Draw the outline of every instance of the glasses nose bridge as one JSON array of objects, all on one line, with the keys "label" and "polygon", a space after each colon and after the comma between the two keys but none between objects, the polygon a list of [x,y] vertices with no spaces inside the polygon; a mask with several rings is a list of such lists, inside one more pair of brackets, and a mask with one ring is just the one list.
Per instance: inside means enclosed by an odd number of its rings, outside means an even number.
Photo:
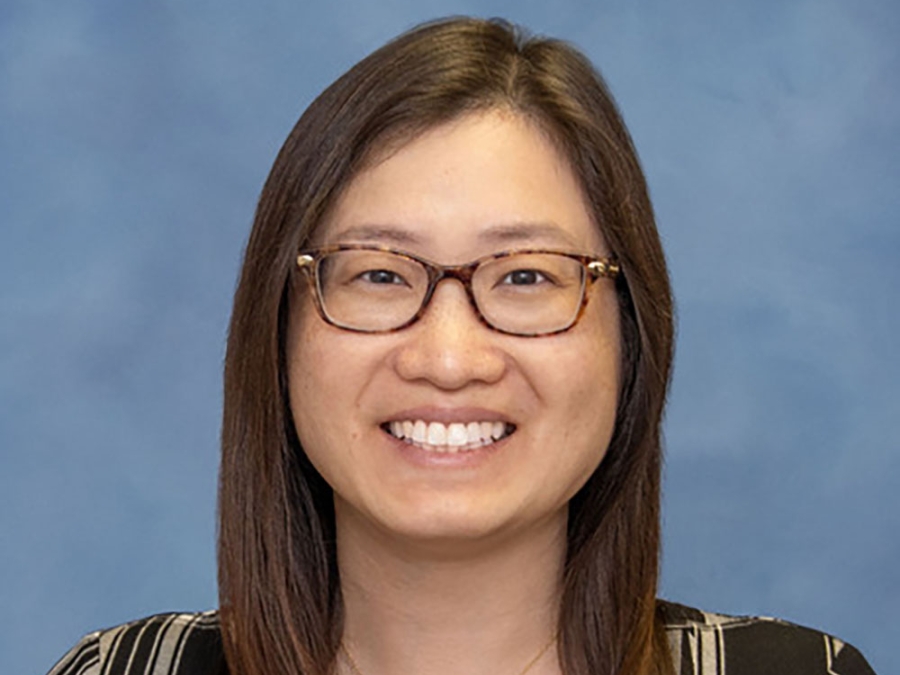
[{"label": "glasses nose bridge", "polygon": [[431,264],[426,265],[430,281],[427,293],[419,314],[424,314],[430,304],[440,282],[447,279],[454,279],[460,282],[464,289],[470,305],[480,321],[485,321],[475,299],[472,281],[474,274],[481,262],[477,261],[469,264],[451,266]]}]

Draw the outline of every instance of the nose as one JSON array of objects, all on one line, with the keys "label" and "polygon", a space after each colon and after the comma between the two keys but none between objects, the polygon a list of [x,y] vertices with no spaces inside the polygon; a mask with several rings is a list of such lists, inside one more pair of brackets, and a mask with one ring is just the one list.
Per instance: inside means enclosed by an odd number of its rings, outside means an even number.
[{"label": "nose", "polygon": [[499,344],[501,336],[481,323],[461,283],[454,279],[445,279],[439,283],[424,314],[419,321],[404,331],[406,339],[395,355],[395,369],[400,377],[409,381],[425,381],[438,388],[450,391],[461,389],[472,383],[491,384],[501,379],[507,366],[505,355]]}]

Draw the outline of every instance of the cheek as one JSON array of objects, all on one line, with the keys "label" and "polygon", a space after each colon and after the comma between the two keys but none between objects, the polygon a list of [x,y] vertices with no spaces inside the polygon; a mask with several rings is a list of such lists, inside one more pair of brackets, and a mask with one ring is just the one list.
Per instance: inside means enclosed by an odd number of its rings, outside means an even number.
[{"label": "cheek", "polygon": [[564,431],[563,437],[569,446],[573,443],[584,444],[586,439],[592,439],[588,444],[596,453],[598,447],[605,449],[614,428],[621,378],[621,351],[617,308],[606,303],[597,303],[576,327],[580,329],[575,335],[572,344],[558,350],[559,358],[549,361],[559,366],[550,370],[553,390],[557,392]]},{"label": "cheek", "polygon": [[342,477],[346,475],[345,465],[353,462],[335,449],[349,447],[347,427],[340,422],[347,417],[335,412],[346,408],[345,393],[340,385],[346,381],[339,371],[342,360],[336,356],[333,343],[316,322],[322,323],[317,316],[307,314],[294,321],[288,332],[287,364],[290,408],[297,437],[309,460],[326,482],[336,491],[346,489]]},{"label": "cheek", "polygon": [[316,310],[302,301],[299,307],[293,312],[287,333],[287,363],[290,406],[298,438],[309,456],[315,462],[314,455],[329,435],[329,426],[334,423],[329,411],[335,409],[331,406],[326,406],[326,402],[333,401],[338,393],[334,389],[336,384],[342,381],[338,373],[332,372],[338,359],[334,359],[333,348],[323,332],[320,319],[310,312]]},{"label": "cheek", "polygon": [[287,351],[289,386],[292,397],[292,409],[304,416],[307,410],[322,406],[341,390],[341,385],[347,381],[347,373],[352,372],[356,364],[349,363],[355,352],[344,345],[348,334],[331,327],[320,318],[310,297],[305,294],[295,301],[287,333]]},{"label": "cheek", "polygon": [[574,360],[569,370],[569,377],[557,379],[557,386],[562,392],[561,399],[563,407],[561,412],[565,419],[564,427],[568,435],[580,439],[597,439],[605,437],[614,423],[618,400],[618,381],[617,354],[611,353],[596,353],[586,354],[586,358]]},{"label": "cheek", "polygon": [[291,397],[291,408],[296,418],[305,416],[304,412],[314,406],[319,397],[315,394],[322,383],[326,383],[331,379],[325,371],[331,361],[327,357],[327,347],[324,341],[316,340],[309,326],[309,318],[297,320],[288,332],[288,343],[287,350],[289,389]]},{"label": "cheek", "polygon": [[326,455],[360,434],[360,400],[369,388],[378,356],[372,351],[376,345],[370,339],[371,345],[354,334],[335,329],[322,322],[311,305],[307,308],[299,307],[289,327],[287,357],[290,405],[298,437],[311,459],[316,455]]}]

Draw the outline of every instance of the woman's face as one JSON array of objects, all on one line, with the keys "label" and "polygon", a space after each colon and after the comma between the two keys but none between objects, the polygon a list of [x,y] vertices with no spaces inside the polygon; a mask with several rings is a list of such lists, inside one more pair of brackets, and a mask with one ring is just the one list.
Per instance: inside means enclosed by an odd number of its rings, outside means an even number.
[{"label": "woman's face", "polygon": [[[305,290],[294,298],[287,344],[291,409],[300,441],[308,456],[333,489],[338,527],[348,527],[352,521],[406,539],[459,541],[506,535],[566,517],[566,504],[601,462],[613,430],[620,374],[620,330],[614,283],[602,278],[588,288],[588,304],[580,321],[566,333],[535,338],[499,334],[479,322],[458,280],[441,281],[422,319],[398,333],[355,334],[324,323]],[[609,252],[590,215],[574,173],[552,144],[530,124],[511,113],[495,111],[466,117],[430,131],[363,171],[348,187],[319,232],[323,244],[374,243],[408,251],[441,264],[461,264],[501,250],[535,248],[604,255]],[[460,450],[440,440],[442,431],[458,435],[461,427],[512,432],[474,450]],[[425,443],[411,443],[390,433],[393,421],[396,429],[425,428]]]}]

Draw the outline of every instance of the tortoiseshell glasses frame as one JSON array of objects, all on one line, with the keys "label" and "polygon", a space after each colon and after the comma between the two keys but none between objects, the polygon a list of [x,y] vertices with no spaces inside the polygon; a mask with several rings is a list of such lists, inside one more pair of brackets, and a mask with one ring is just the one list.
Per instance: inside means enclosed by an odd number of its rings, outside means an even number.
[{"label": "tortoiseshell glasses frame", "polygon": [[[621,273],[620,265],[614,257],[598,257],[582,254],[541,249],[521,249],[504,251],[484,256],[464,265],[441,265],[411,253],[385,246],[361,244],[339,244],[301,251],[296,260],[297,266],[307,279],[320,317],[327,323],[338,328],[358,333],[373,334],[385,334],[403,330],[418,321],[424,314],[439,283],[445,279],[456,279],[463,285],[471,306],[480,322],[488,328],[503,334],[527,337],[540,337],[562,333],[572,328],[582,318],[588,299],[587,289],[599,278],[613,279]],[[472,282],[476,272],[483,264],[510,257],[530,255],[548,255],[565,257],[582,265],[581,298],[569,321],[563,325],[546,331],[517,331],[495,325],[483,313],[478,303]],[[330,316],[325,306],[321,284],[320,265],[328,256],[345,251],[366,251],[388,253],[418,264],[425,270],[428,279],[427,288],[417,311],[398,325],[387,328],[366,329],[343,323]]]}]

